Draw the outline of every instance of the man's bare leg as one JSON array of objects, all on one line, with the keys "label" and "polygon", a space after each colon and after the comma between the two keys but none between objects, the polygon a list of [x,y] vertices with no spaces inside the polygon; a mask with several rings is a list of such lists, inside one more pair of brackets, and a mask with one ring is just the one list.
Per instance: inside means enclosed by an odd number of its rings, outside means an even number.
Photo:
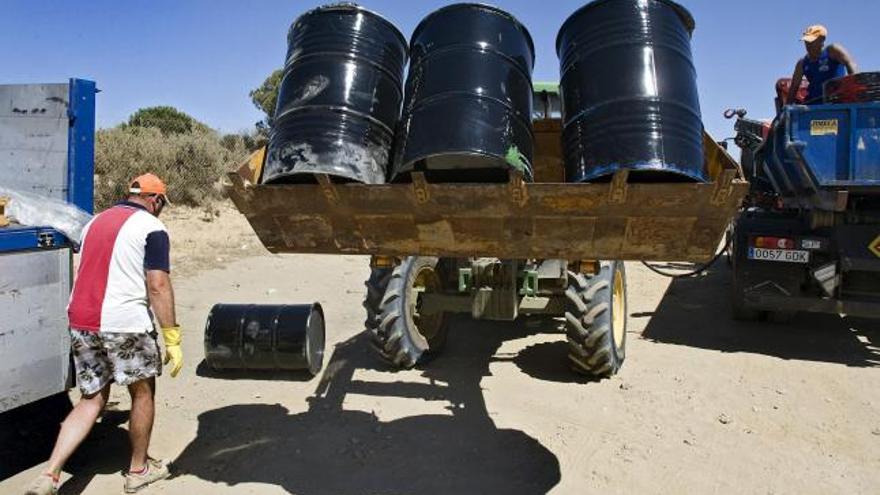
[{"label": "man's bare leg", "polygon": [[129,424],[129,433],[132,451],[130,470],[136,472],[141,471],[147,463],[149,445],[154,419],[155,406],[154,402],[155,378],[149,378],[134,383],[128,386],[132,403]]},{"label": "man's bare leg", "polygon": [[64,465],[77,448],[88,435],[105,406],[109,397],[110,383],[97,393],[90,396],[83,396],[63,422],[46,470],[56,479],[59,475]]}]

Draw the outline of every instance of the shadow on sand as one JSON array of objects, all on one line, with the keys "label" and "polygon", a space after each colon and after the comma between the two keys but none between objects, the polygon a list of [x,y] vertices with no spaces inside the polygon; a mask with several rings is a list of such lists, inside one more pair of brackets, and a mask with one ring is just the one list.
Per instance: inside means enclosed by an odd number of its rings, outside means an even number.
[{"label": "shadow on sand", "polygon": [[[67,393],[62,393],[0,415],[0,481],[31,467],[46,462],[50,455],[60,427],[60,423],[72,408]],[[128,468],[129,440],[127,430],[119,426],[128,421],[128,411],[112,410],[112,404],[111,409],[104,412],[88,437],[67,463],[65,471],[73,476],[64,483],[59,492],[60,495],[72,495],[82,493],[96,475],[119,473]]]},{"label": "shadow on sand", "polygon": [[[493,356],[504,341],[537,333],[536,325],[475,323],[463,318],[455,321],[447,352],[421,370],[428,382],[366,381],[355,378],[356,370],[388,371],[369,349],[368,337],[363,333],[337,345],[305,413],[293,414],[280,405],[233,405],[201,413],[196,438],[171,466],[177,475],[186,474],[229,486],[249,482],[272,483],[296,494],[418,493],[423,494],[475,493],[544,494],[561,480],[558,458],[534,438],[517,429],[498,429],[488,414],[480,385],[481,378],[488,375]],[[392,397],[444,402],[449,414],[422,414],[384,422],[371,412],[344,409],[346,397],[353,394],[377,397]],[[531,373],[556,376],[555,363],[547,369],[530,359]],[[553,359],[565,363],[564,352]]]},{"label": "shadow on sand", "polygon": [[657,309],[650,315],[651,319],[642,336],[657,342],[728,352],[742,352],[762,354],[785,359],[816,361],[844,364],[849,366],[864,367],[880,365],[880,325],[877,321],[861,320],[830,315],[801,313],[788,323],[752,322],[740,322],[732,319],[730,296],[732,275],[729,268],[722,260],[704,274],[693,278],[675,279],[670,285]]}]

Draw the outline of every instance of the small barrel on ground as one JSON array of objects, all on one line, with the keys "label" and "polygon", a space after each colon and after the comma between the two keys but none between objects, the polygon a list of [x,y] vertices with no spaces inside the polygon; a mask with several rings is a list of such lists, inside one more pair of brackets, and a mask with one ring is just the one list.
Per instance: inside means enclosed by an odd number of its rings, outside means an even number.
[{"label": "small barrel on ground", "polygon": [[204,339],[206,363],[215,370],[306,370],[314,376],[319,372],[323,363],[325,340],[325,322],[322,307],[317,303],[312,304],[280,305],[216,304],[211,310],[207,320]]},{"label": "small barrel on ground", "polygon": [[408,56],[407,41],[395,26],[377,14],[353,4],[337,4],[317,8],[302,15],[291,26],[288,37],[288,51],[262,177],[262,183],[314,183],[316,174],[326,174],[337,182],[385,183],[394,131],[399,119],[402,99],[403,72]]},{"label": "small barrel on ground", "polygon": [[506,181],[511,169],[520,170],[528,181],[532,175],[532,93],[531,76],[534,63],[534,45],[526,28],[510,14],[494,7],[477,4],[454,4],[430,13],[416,28],[409,44],[412,58],[407,80],[404,109],[397,135],[392,180],[407,181],[413,171],[424,172],[430,182],[485,182]]},{"label": "small barrel on ground", "polygon": [[661,182],[706,181],[702,145],[702,126],[695,73],[690,44],[690,36],[695,24],[687,9],[669,0],[597,0],[581,8],[568,18],[559,31],[556,42],[561,72],[560,90],[563,104],[563,154],[568,182],[606,181],[619,169],[630,169],[630,181]]}]

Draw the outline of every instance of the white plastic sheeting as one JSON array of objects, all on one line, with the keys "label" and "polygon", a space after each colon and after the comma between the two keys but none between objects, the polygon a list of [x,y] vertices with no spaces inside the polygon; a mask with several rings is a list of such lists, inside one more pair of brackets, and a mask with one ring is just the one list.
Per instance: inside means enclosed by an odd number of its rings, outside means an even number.
[{"label": "white plastic sheeting", "polygon": [[78,246],[81,242],[83,229],[92,216],[74,205],[63,201],[31,193],[27,193],[0,186],[0,196],[11,198],[6,207],[6,216],[20,224],[28,226],[46,226],[51,227],[61,232]]}]

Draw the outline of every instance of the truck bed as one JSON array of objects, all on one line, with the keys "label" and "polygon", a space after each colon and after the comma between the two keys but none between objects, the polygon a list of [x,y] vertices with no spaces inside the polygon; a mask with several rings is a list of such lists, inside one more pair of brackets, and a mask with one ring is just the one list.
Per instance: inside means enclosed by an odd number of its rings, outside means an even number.
[{"label": "truck bed", "polygon": [[880,108],[880,102],[816,105],[812,106],[786,106],[769,137],[763,155],[764,168],[760,171],[789,207],[796,208],[845,211],[847,203],[847,195],[876,195],[880,194]]}]

